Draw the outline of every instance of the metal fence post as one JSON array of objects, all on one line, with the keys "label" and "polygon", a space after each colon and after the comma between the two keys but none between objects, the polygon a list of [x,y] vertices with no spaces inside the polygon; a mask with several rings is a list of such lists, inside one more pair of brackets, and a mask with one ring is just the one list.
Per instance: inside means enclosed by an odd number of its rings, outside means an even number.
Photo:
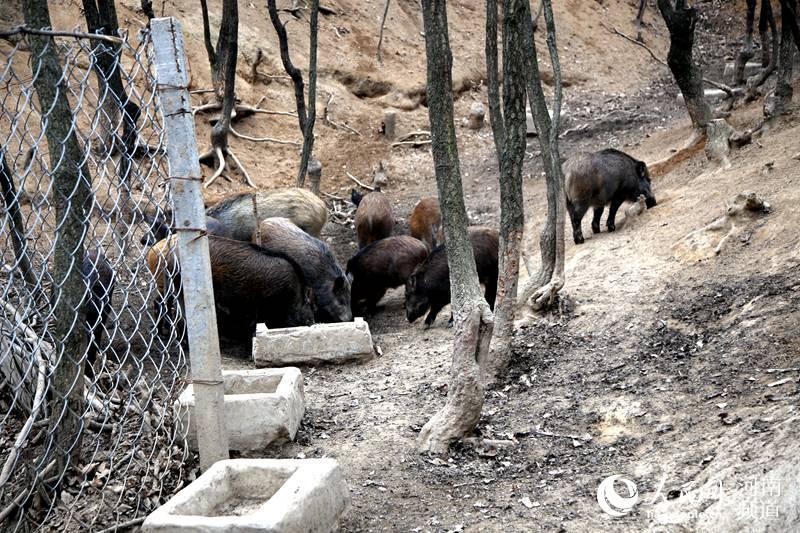
[{"label": "metal fence post", "polygon": [[195,413],[201,470],[205,470],[217,461],[229,458],[228,441],[223,411],[223,387],[208,244],[202,190],[202,179],[197,152],[195,130],[188,88],[189,79],[180,22],[171,17],[152,19],[151,24],[158,85],[167,136],[167,154],[170,176],[170,189],[178,238],[178,245],[190,356],[191,378],[194,385]]}]

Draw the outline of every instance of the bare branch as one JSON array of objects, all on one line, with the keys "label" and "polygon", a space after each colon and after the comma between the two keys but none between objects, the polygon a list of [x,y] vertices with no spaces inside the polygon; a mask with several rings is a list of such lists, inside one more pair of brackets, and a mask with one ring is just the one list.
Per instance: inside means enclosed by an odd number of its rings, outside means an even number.
[{"label": "bare branch", "polygon": [[27,26],[23,25],[14,27],[10,30],[0,31],[0,38],[4,39],[15,35],[24,34],[58,37],[66,37],[88,39],[98,40],[108,42],[114,44],[121,44],[125,42],[122,38],[105,35],[81,32],[60,31],[28,28]]},{"label": "bare branch", "polygon": [[379,38],[376,52],[376,56],[378,64],[382,65],[381,49],[382,45],[385,24],[390,4],[390,0],[385,0],[385,4],[383,13],[380,25]]},{"label": "bare branch", "polygon": [[371,191],[375,191],[374,187],[372,187],[363,183],[350,173],[346,171],[346,175],[353,181],[361,187],[365,189]]}]

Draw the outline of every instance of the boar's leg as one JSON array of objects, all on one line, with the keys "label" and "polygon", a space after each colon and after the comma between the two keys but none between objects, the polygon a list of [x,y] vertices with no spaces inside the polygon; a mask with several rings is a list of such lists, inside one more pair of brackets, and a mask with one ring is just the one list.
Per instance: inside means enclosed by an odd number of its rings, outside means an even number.
[{"label": "boar's leg", "polygon": [[616,228],[615,227],[615,218],[617,211],[624,201],[624,198],[616,198],[612,200],[607,221],[607,227],[609,232],[614,232]]},{"label": "boar's leg", "polygon": [[573,229],[573,236],[575,244],[580,244],[584,243],[584,238],[582,234],[581,227],[582,219],[589,207],[579,204],[575,205],[571,201],[567,200],[567,209],[569,213]]},{"label": "boar's leg", "polygon": [[366,304],[366,312],[369,317],[375,314],[384,307],[381,306],[380,309],[377,305],[382,298],[385,294],[387,289],[384,287],[378,289],[367,297]]},{"label": "boar's leg", "polygon": [[604,205],[599,207],[595,207],[594,210],[592,224],[592,230],[594,234],[600,233],[600,224],[602,215],[604,211]]},{"label": "boar's leg", "polygon": [[431,301],[431,307],[429,313],[426,318],[425,321],[424,329],[429,329],[433,324],[435,320],[437,315],[449,302],[437,301]]}]

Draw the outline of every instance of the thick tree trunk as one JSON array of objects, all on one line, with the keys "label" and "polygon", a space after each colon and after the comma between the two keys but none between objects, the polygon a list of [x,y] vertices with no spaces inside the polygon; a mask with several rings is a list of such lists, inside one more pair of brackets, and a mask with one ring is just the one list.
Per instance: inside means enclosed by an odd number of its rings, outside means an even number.
[{"label": "thick tree trunk", "polygon": [[733,85],[738,86],[744,84],[744,73],[747,62],[754,57],[753,38],[756,0],[746,0],[747,4],[746,25],[745,41],[742,48],[736,57],[734,69],[734,76]]},{"label": "thick tree trunk", "polygon": [[793,65],[795,46],[792,34],[791,21],[796,19],[796,0],[787,0],[781,3],[781,36],[779,57],[778,64],[778,77],[775,92],[775,104],[771,114],[776,115],[780,115],[785,113],[787,108],[791,102],[793,95],[793,87],[791,83],[793,70]]},{"label": "thick tree trunk", "polygon": [[16,263],[28,288],[28,292],[34,300],[38,299],[40,291],[37,285],[36,279],[27,250],[26,230],[22,216],[19,199],[11,170],[6,161],[5,153],[0,150],[0,190],[5,208],[8,214],[10,223],[10,235],[16,258]]},{"label": "thick tree trunk", "polygon": [[485,383],[497,383],[503,378],[510,362],[518,280],[521,244],[524,224],[522,181],[522,168],[526,144],[526,68],[524,40],[525,18],[529,16],[524,0],[504,0],[503,53],[503,96],[505,124],[505,141],[502,146],[500,169],[501,214],[498,287],[495,305],[495,329],[492,347],[485,374]]},{"label": "thick tree trunk", "polygon": [[419,450],[445,454],[451,443],[471,433],[479,420],[484,398],[484,390],[480,375],[486,361],[493,328],[493,317],[488,305],[480,291],[472,248],[467,230],[468,222],[465,209],[453,117],[452,58],[448,35],[446,0],[422,0],[426,43],[427,63],[427,92],[433,156],[446,240],[450,273],[451,298],[455,322],[455,334],[452,369],[445,407],[426,423],[419,436]]},{"label": "thick tree trunk", "polygon": [[774,64],[775,50],[777,46],[777,28],[770,0],[762,0],[759,18],[759,31],[761,43],[762,66],[765,70],[771,65],[774,70]]},{"label": "thick tree trunk", "polygon": [[[34,84],[43,116],[43,125],[48,143],[50,166],[49,172],[53,182],[52,197],[59,229],[55,240],[52,273],[53,281],[51,298],[52,314],[55,319],[54,344],[57,348],[52,393],[54,402],[63,402],[63,408],[53,406],[51,421],[60,470],[76,465],[80,459],[81,441],[81,414],[84,410],[83,389],[83,359],[87,342],[85,329],[77,326],[76,315],[81,316],[85,287],[80,270],[83,253],[85,229],[91,205],[91,176],[75,132],[73,116],[67,97],[69,93],[57,53],[55,42],[51,37],[28,35],[31,51],[32,71],[37,73]],[[47,0],[26,0],[24,4],[25,22],[31,28],[52,28]]]},{"label": "thick tree trunk", "polygon": [[[224,154],[228,152],[228,139],[235,102],[235,78],[238,53],[238,0],[223,0],[223,9],[215,55],[215,64],[212,68],[212,78],[217,77],[221,85],[222,107],[221,116],[212,129],[211,134],[212,148],[220,150]],[[216,82],[213,87],[217,90]]]},{"label": "thick tree trunk", "polygon": [[310,159],[313,151],[314,139],[314,131],[316,111],[317,56],[318,17],[319,7],[319,0],[312,0],[310,20],[310,33],[309,70],[308,99],[308,108],[307,115],[303,131],[304,138],[297,178],[297,187],[303,187]]},{"label": "thick tree trunk", "polygon": [[543,164],[546,176],[548,212],[546,222],[540,237],[541,263],[539,273],[529,281],[520,298],[521,303],[533,298],[533,307],[539,309],[551,305],[564,283],[564,229],[565,217],[564,180],[561,168],[558,144],[558,134],[562,93],[560,65],[556,47],[555,25],[550,0],[544,0],[543,4],[547,31],[547,43],[554,72],[555,90],[552,121],[549,114],[541,82],[533,24],[526,15],[525,49],[528,60],[528,94],[531,104],[531,113],[538,132]]},{"label": "thick tree trunk", "polygon": [[485,49],[487,73],[487,89],[489,113],[498,163],[499,168],[502,158],[502,150],[505,143],[505,130],[502,112],[502,104],[499,89],[498,56],[497,41],[497,0],[486,0],[486,32]]},{"label": "thick tree trunk", "polygon": [[780,0],[782,11],[788,13],[789,17],[782,17],[782,24],[788,24],[790,32],[793,37],[796,46],[799,52],[800,50],[800,27],[798,27],[798,15],[797,0]]},{"label": "thick tree trunk", "polygon": [[711,115],[709,107],[706,102],[704,97],[702,69],[694,62],[692,55],[694,40],[694,32],[697,20],[697,12],[695,8],[686,5],[686,0],[676,0],[674,8],[670,0],[657,0],[658,6],[667,26],[670,36],[670,47],[667,59],[668,65],[684,97],[685,104],[691,119],[696,138],[701,138],[705,133],[705,129]]}]

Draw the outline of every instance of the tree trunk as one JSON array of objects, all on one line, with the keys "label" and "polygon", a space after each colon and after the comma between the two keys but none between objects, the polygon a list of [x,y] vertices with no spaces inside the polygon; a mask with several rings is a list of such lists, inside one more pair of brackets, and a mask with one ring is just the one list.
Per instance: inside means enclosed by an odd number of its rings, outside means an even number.
[{"label": "tree trunk", "polygon": [[286,72],[290,77],[294,86],[299,125],[302,134],[305,130],[305,126],[307,121],[306,108],[304,94],[304,84],[301,71],[293,65],[290,56],[288,46],[288,36],[284,25],[280,20],[277,9],[275,0],[268,0],[267,5],[270,19],[279,39],[279,46],[282,63]]},{"label": "tree trunk", "polygon": [[637,11],[637,15],[635,19],[635,23],[637,32],[637,40],[641,42],[642,40],[642,31],[643,19],[647,4],[647,0],[639,0]]},{"label": "tree trunk", "polygon": [[526,0],[504,0],[503,53],[503,96],[505,124],[505,136],[500,163],[501,214],[498,287],[495,305],[495,329],[493,342],[485,376],[485,383],[498,383],[505,374],[511,359],[513,329],[515,314],[521,245],[524,221],[522,181],[522,168],[526,145],[526,67],[524,42],[525,20],[529,13],[524,4]]},{"label": "tree trunk", "polygon": [[737,86],[744,84],[744,75],[746,64],[754,55],[753,43],[754,21],[756,4],[756,0],[747,0],[746,29],[745,40],[742,48],[736,58],[734,69],[734,77],[733,84]]},{"label": "tree trunk", "polygon": [[214,84],[215,92],[218,87],[217,83],[221,83],[222,109],[220,117],[211,130],[211,142],[214,149],[219,150],[225,155],[228,151],[228,136],[230,132],[231,120],[235,104],[235,79],[238,51],[238,0],[223,0],[223,11],[215,53],[215,64],[212,68],[212,78],[218,78],[218,82]]},{"label": "tree trunk", "polygon": [[[81,317],[85,286],[80,269],[83,252],[85,229],[91,206],[91,177],[88,166],[75,132],[73,115],[67,97],[69,92],[52,37],[28,35],[31,51],[32,71],[37,73],[34,84],[42,112],[43,128],[47,137],[53,187],[52,197],[59,226],[55,241],[52,273],[53,281],[51,299],[52,314],[55,319],[54,344],[57,348],[52,392],[55,402],[64,401],[64,408],[52,407],[51,425],[60,470],[76,465],[80,459],[81,441],[81,414],[84,410],[83,389],[83,359],[87,343],[85,328],[76,327],[76,314]],[[31,28],[52,28],[47,0],[26,0],[24,4],[25,22]]]},{"label": "tree trunk", "polygon": [[658,6],[667,26],[670,36],[670,47],[667,59],[668,65],[681,91],[695,131],[695,138],[700,139],[705,133],[705,129],[711,115],[709,107],[706,102],[704,97],[702,69],[693,61],[692,55],[694,40],[694,32],[697,20],[697,12],[695,8],[686,5],[686,0],[676,0],[674,8],[670,0],[657,0]]},{"label": "tree trunk", "polygon": [[487,89],[489,113],[496,152],[498,168],[501,164],[503,147],[505,143],[505,131],[501,106],[502,106],[499,87],[497,36],[497,0],[486,0],[486,32],[485,49],[487,73]]},{"label": "tree trunk", "polygon": [[[538,274],[529,281],[519,301],[526,302],[533,296],[533,308],[540,309],[546,307],[553,303],[557,294],[564,285],[564,229],[565,217],[564,180],[561,168],[558,144],[558,134],[562,93],[560,65],[556,47],[555,25],[550,0],[543,0],[544,11],[547,30],[547,44],[554,72],[555,89],[552,121],[549,114],[541,82],[535,38],[533,21],[529,22],[530,16],[526,16],[525,47],[528,64],[528,94],[531,104],[531,113],[538,132],[543,164],[546,176],[548,212],[546,222],[540,237],[541,264]],[[530,8],[526,1],[528,13]]]},{"label": "tree trunk", "polygon": [[[781,36],[779,57],[778,64],[778,77],[775,92],[775,105],[772,112],[775,116],[784,114],[792,99],[793,95],[793,87],[791,83],[793,70],[794,50],[795,46],[792,34],[791,21],[796,19],[796,0],[786,0],[781,3]],[[790,1],[794,6],[789,5]]]},{"label": "tree trunk", "polygon": [[318,18],[319,6],[319,0],[312,0],[310,20],[310,35],[309,70],[308,99],[308,108],[307,115],[304,127],[302,131],[304,138],[301,155],[300,166],[298,170],[297,183],[297,187],[303,187],[310,159],[313,151],[314,139],[314,130],[316,110],[317,55]]},{"label": "tree trunk", "polygon": [[493,328],[493,316],[480,290],[473,252],[467,230],[468,222],[465,209],[453,117],[452,58],[448,35],[446,0],[422,0],[427,58],[427,92],[434,164],[447,246],[452,305],[455,321],[455,335],[452,365],[446,405],[423,426],[418,442],[421,451],[446,453],[451,443],[471,433],[479,420],[484,398],[484,390],[480,375],[486,361]]},{"label": "tree trunk", "polygon": [[32,300],[37,300],[40,293],[28,254],[27,249],[26,231],[20,208],[19,197],[17,193],[12,172],[6,161],[5,152],[0,151],[0,190],[5,208],[8,214],[10,223],[10,234],[19,270],[22,274]]},{"label": "tree trunk", "polygon": [[759,18],[759,30],[761,43],[762,65],[763,69],[768,69],[771,64],[774,70],[774,62],[775,50],[777,46],[777,28],[770,0],[762,0]]},{"label": "tree trunk", "polygon": [[782,13],[788,13],[789,17],[782,17],[782,24],[788,24],[796,46],[800,52],[800,29],[798,26],[798,17],[797,0],[780,0],[782,9]]},{"label": "tree trunk", "polygon": [[[132,159],[135,152],[138,134],[136,125],[140,117],[141,109],[128,95],[123,86],[119,62],[120,46],[102,41],[93,41],[93,53],[96,62],[94,70],[97,78],[100,91],[104,98],[101,104],[104,110],[103,117],[107,117],[105,147],[104,155],[109,158],[118,147],[121,153],[117,175],[121,200],[120,209],[125,220],[130,222],[138,217],[138,208],[131,199],[132,193],[131,181]],[[84,13],[89,32],[118,37],[118,20],[113,0],[83,0]],[[122,116],[123,132],[118,144],[116,120]]]}]

